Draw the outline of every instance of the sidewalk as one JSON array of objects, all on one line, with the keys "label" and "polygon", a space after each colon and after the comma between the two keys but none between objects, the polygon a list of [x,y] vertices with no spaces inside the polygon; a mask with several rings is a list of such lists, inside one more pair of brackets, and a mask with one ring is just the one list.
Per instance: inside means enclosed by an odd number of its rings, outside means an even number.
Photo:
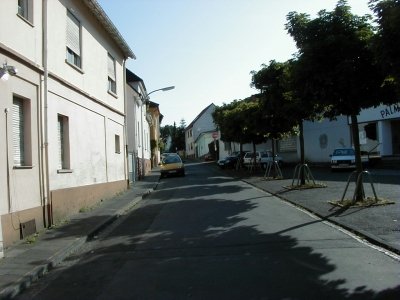
[{"label": "sidewalk", "polygon": [[155,189],[158,183],[160,174],[157,168],[148,175],[142,180],[135,182],[131,188],[124,193],[104,202],[99,206],[90,211],[73,216],[67,223],[59,227],[53,229],[47,230],[40,234],[32,244],[23,243],[23,242],[6,249],[4,258],[0,260],[0,299],[11,299],[48,271],[54,266],[62,261],[73,252],[81,247],[87,240],[92,238],[105,227],[115,221],[118,217],[131,208]]},{"label": "sidewalk", "polygon": [[[244,181],[308,211],[316,215],[322,219],[327,220],[352,232],[374,244],[391,251],[400,254],[400,170],[371,169],[370,171],[376,192],[378,197],[395,202],[394,204],[370,207],[342,208],[332,205],[327,201],[337,201],[341,199],[345,189],[350,172],[341,172],[333,173],[327,168],[310,167],[316,183],[323,183],[327,187],[300,190],[286,188],[292,185],[294,169],[293,167],[283,167],[282,171],[284,179],[280,180],[266,180],[262,171],[258,170],[253,173],[243,170],[236,171],[231,169],[222,171],[231,176]],[[364,184],[366,196],[374,196],[368,180]],[[350,183],[345,199],[351,198],[354,191],[355,183]]]}]

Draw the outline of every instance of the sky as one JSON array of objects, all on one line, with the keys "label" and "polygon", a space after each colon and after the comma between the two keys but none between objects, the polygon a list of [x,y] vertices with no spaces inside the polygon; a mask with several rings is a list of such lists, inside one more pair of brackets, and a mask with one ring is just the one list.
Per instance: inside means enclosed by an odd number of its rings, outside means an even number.
[{"label": "sky", "polygon": [[[338,0],[97,0],[119,31],[136,56],[136,60],[128,59],[127,68],[143,79],[148,93],[154,90],[170,86],[176,86],[173,90],[151,93],[150,100],[159,104],[160,112],[164,116],[161,125],[180,125],[182,118],[188,126],[204,108],[212,103],[219,105],[248,97],[258,92],[250,87],[251,77],[250,72],[260,70],[262,64],[267,64],[272,60],[283,62],[291,58],[297,50],[294,42],[285,29],[286,17],[289,12],[307,13],[313,18],[322,8],[331,11],[335,6]],[[347,0],[354,14],[360,15],[371,14],[367,0]]]}]

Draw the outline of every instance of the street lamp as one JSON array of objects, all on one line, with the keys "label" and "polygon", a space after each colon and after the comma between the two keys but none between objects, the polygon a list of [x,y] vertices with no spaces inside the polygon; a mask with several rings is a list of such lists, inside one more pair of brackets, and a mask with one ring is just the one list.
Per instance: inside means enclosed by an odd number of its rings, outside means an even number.
[{"label": "street lamp", "polygon": [[147,97],[151,94],[158,91],[166,91],[171,90],[175,88],[175,86],[168,86],[170,87],[166,87],[154,90],[147,94]]},{"label": "street lamp", "polygon": [[142,126],[141,135],[142,142],[141,145],[142,155],[142,159],[141,161],[143,177],[144,177],[144,171],[145,173],[144,166],[145,168],[144,159],[144,135],[143,116],[143,104],[147,104],[146,105],[149,103],[149,95],[155,92],[160,91],[166,91],[171,90],[175,88],[175,86],[170,86],[166,87],[154,90],[149,93],[148,92],[146,96],[144,99],[144,103],[142,101],[141,110],[141,128]]},{"label": "street lamp", "polygon": [[8,80],[10,76],[14,76],[16,75],[18,71],[16,67],[12,66],[8,66],[6,61],[3,65],[3,67],[0,67],[0,78],[4,81]]}]

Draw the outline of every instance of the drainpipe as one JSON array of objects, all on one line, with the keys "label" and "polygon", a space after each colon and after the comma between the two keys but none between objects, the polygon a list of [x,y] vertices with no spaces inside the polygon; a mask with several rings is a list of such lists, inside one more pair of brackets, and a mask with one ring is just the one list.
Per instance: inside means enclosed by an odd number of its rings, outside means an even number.
[{"label": "drainpipe", "polygon": [[141,165],[142,166],[141,171],[142,174],[139,174],[141,179],[143,178],[145,173],[144,168],[144,133],[143,115],[143,107],[144,103],[142,99],[141,108],[141,150],[142,154]]},{"label": "drainpipe", "polygon": [[[42,149],[42,156],[45,156],[42,160],[44,165],[42,166],[44,189],[44,193],[42,202],[43,212],[43,219],[45,227],[52,225],[52,217],[51,202],[49,197],[50,193],[49,174],[49,168],[48,145],[48,67],[47,38],[48,34],[47,21],[47,14],[48,4],[47,0],[43,0],[43,21],[42,25],[43,29],[43,66],[44,70],[43,85],[43,102],[44,108],[41,125],[43,126],[42,130],[44,137]],[[47,216],[46,213],[46,207],[47,209]]]},{"label": "drainpipe", "polygon": [[124,145],[125,149],[124,164],[124,174],[126,182],[126,188],[129,189],[129,160],[128,155],[129,157],[128,148],[128,136],[127,132],[128,128],[127,129],[128,120],[127,122],[128,112],[128,108],[126,86],[126,59],[124,59],[122,63],[123,67],[123,69],[124,75],[123,73],[124,82],[123,80],[124,86],[124,137]]}]

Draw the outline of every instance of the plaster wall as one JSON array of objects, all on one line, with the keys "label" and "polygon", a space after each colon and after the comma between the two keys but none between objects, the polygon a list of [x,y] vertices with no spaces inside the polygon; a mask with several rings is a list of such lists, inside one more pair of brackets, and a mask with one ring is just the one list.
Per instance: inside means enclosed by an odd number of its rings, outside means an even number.
[{"label": "plaster wall", "polygon": [[[33,1],[32,23],[18,15],[18,5],[17,1],[3,0],[0,3],[0,9],[2,17],[0,19],[0,42],[21,55],[38,65],[42,65],[42,1]],[[5,61],[0,61],[1,65]]]},{"label": "plaster wall", "polygon": [[[106,32],[100,25],[84,4],[79,1],[69,0],[60,0],[58,1],[48,1],[48,52],[52,54],[48,56],[48,64],[49,72],[54,75],[65,79],[75,87],[84,91],[91,96],[119,111],[124,113],[124,86],[123,55],[111,40],[109,36]],[[81,59],[82,65],[80,69],[75,68],[66,62],[66,38],[67,10],[73,13],[76,18],[81,22]],[[108,92],[108,78],[107,73],[108,52],[114,57],[116,62],[116,94],[114,95]]]}]

